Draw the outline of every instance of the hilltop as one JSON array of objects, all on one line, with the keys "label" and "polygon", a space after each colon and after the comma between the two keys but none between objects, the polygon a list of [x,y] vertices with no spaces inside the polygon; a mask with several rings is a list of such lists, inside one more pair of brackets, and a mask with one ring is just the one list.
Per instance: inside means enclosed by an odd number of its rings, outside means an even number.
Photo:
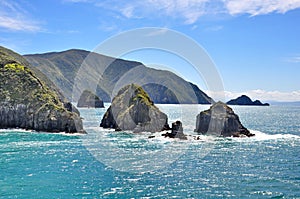
[{"label": "hilltop", "polygon": [[[143,87],[155,103],[165,103],[210,104],[214,100],[208,96],[195,85],[168,71],[150,68],[139,62],[120,59],[115,58],[91,52],[83,50],[73,49],[61,52],[54,52],[39,54],[25,55],[28,62],[38,69],[51,79],[55,84],[65,95],[70,100],[77,101],[82,91],[88,89],[93,85],[96,89],[92,91],[105,102],[110,102],[116,91],[126,85],[133,83],[137,83]],[[76,78],[77,72],[81,70],[85,72],[80,74],[80,80],[89,80],[75,86],[78,82]]]}]

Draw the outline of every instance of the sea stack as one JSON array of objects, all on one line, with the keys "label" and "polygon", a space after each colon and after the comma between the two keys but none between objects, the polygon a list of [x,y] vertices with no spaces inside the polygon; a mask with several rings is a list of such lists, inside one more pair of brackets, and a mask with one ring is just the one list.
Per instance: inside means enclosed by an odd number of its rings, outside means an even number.
[{"label": "sea stack", "polygon": [[178,138],[182,140],[187,140],[187,137],[183,132],[182,122],[181,121],[177,121],[172,123],[171,133],[167,132],[167,133],[161,135],[163,136],[171,138]]},{"label": "sea stack", "polygon": [[104,128],[112,128],[116,130],[129,130],[135,133],[142,132],[159,132],[163,130],[170,129],[168,125],[168,119],[167,115],[160,111],[154,104],[147,93],[139,86],[135,84],[130,84],[121,89],[112,101],[111,105],[103,117],[100,126]]},{"label": "sea stack", "polygon": [[250,131],[242,125],[239,119],[238,115],[236,115],[232,109],[224,103],[220,102],[218,102],[213,105],[207,110],[203,111],[199,114],[197,115],[196,126],[195,132],[202,134],[219,136],[228,137],[250,137],[255,135],[251,133],[250,132]]},{"label": "sea stack", "polygon": [[30,66],[24,58],[12,51],[2,47],[0,47],[0,78],[1,82],[0,87],[0,128],[18,128],[49,132],[84,133],[81,119],[78,113],[73,109],[73,113],[71,110],[73,108],[71,104],[62,100],[62,96],[45,83],[49,81],[45,78],[41,80],[30,68]]},{"label": "sea stack", "polygon": [[83,107],[100,108],[104,108],[104,106],[103,102],[97,95],[92,92],[88,90],[84,90],[81,95],[78,101],[77,106],[78,107]]}]

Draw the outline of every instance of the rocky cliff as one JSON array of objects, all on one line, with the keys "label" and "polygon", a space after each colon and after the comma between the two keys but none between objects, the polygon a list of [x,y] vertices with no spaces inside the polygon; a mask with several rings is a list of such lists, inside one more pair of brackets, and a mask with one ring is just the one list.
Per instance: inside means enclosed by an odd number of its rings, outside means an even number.
[{"label": "rocky cliff", "polygon": [[[78,113],[70,103],[64,102],[61,95],[54,91],[30,69],[29,64],[21,56],[6,48],[0,47],[0,78],[1,82],[0,87],[0,128],[17,128],[30,129],[38,131],[55,132],[62,132],[73,133],[77,132],[84,133],[81,119]],[[71,111],[73,107],[73,113]]]},{"label": "rocky cliff", "polygon": [[254,134],[250,133],[249,130],[244,127],[241,123],[239,119],[238,115],[235,114],[231,108],[224,103],[220,102],[218,102],[213,105],[207,110],[203,111],[199,114],[197,115],[196,126],[195,132],[197,132],[201,134],[213,135],[227,137],[239,137],[248,136],[246,137],[254,136]]},{"label": "rocky cliff", "polygon": [[114,98],[111,105],[103,117],[100,126],[104,128],[113,128],[117,130],[130,130],[134,132],[158,132],[166,129],[170,129],[168,125],[168,120],[167,115],[161,112],[154,104],[151,100],[149,96],[140,86],[133,84],[123,87]]}]

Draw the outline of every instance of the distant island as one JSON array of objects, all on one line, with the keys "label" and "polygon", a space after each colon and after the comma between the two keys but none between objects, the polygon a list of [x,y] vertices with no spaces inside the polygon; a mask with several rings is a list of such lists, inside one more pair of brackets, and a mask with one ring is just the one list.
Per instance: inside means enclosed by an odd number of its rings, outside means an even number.
[{"label": "distant island", "polygon": [[271,104],[267,103],[262,103],[262,102],[258,100],[252,101],[248,96],[244,95],[241,96],[235,99],[233,99],[227,102],[228,105],[241,105],[258,106],[268,106]]}]

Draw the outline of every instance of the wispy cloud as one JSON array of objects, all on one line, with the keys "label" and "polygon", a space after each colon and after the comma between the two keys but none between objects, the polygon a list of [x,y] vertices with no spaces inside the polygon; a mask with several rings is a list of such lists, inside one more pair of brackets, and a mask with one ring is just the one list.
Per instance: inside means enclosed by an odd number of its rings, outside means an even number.
[{"label": "wispy cloud", "polygon": [[223,26],[221,25],[216,25],[218,26],[213,26],[205,28],[206,31],[210,32],[214,32],[219,31],[223,29]]},{"label": "wispy cloud", "polygon": [[166,28],[162,28],[164,29],[160,29],[156,31],[151,32],[146,35],[147,36],[152,37],[150,36],[164,35],[165,34],[170,30]]},{"label": "wispy cloud", "polygon": [[226,7],[228,12],[232,15],[243,14],[249,14],[253,16],[266,14],[274,12],[279,13],[285,13],[290,10],[297,9],[295,8],[300,8],[300,0],[224,0],[225,7]]},{"label": "wispy cloud", "polygon": [[285,102],[300,101],[300,90],[290,92],[272,91],[267,91],[259,89],[255,90],[252,90],[244,92],[232,92],[228,91],[220,92],[216,92],[206,91],[208,94],[216,100],[224,100],[224,95],[226,101],[236,98],[242,95],[246,95],[250,97],[253,100],[260,100],[264,102],[267,101],[278,101]]},{"label": "wispy cloud", "polygon": [[20,31],[35,32],[40,31],[43,29],[39,26],[38,22],[27,17],[27,14],[25,10],[23,10],[19,4],[10,1],[2,0],[0,3],[0,28],[5,30],[14,31]]},{"label": "wispy cloud", "polygon": [[62,0],[66,2],[88,2],[100,7],[118,12],[122,16],[129,19],[132,18],[143,18],[170,17],[176,19],[181,19],[186,24],[195,24],[202,16],[207,15],[227,14],[233,16],[241,14],[248,14],[252,16],[268,14],[273,12],[278,13],[284,13],[294,9],[300,8],[300,0],[213,0],[215,1],[207,0],[132,0],[120,3],[120,1],[114,0]]},{"label": "wispy cloud", "polygon": [[296,55],[296,56],[289,57],[284,59],[285,62],[296,63],[300,63],[300,55]]}]

